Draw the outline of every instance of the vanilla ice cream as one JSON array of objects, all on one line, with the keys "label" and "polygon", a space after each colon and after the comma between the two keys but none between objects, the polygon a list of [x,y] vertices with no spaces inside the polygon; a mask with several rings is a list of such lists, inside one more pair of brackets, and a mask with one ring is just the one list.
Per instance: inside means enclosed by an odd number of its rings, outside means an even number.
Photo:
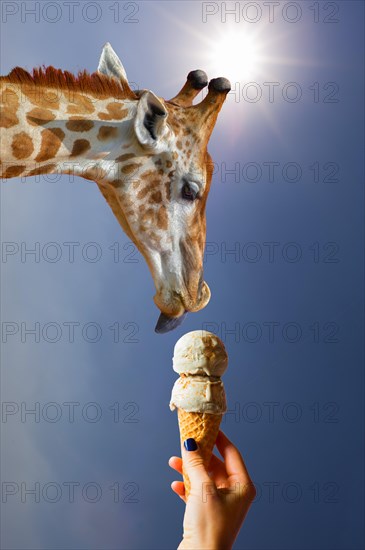
[{"label": "vanilla ice cream", "polygon": [[220,378],[215,377],[201,376],[193,375],[195,376],[180,376],[173,386],[170,404],[170,409],[180,408],[188,412],[196,412],[218,414],[223,414],[226,410],[226,402],[224,386]]},{"label": "vanilla ice cream", "polygon": [[174,371],[180,374],[215,376],[216,377],[222,376],[226,369],[228,364],[228,356],[223,343],[215,334],[204,330],[196,330],[188,333],[181,337],[176,344],[174,349],[173,364]]},{"label": "vanilla ice cream", "polygon": [[224,387],[220,377],[225,372],[228,362],[228,357],[223,343],[215,334],[202,330],[187,333],[179,339],[174,348],[173,369],[181,375],[173,387],[170,404],[170,410],[181,409],[187,412],[198,413],[223,414],[226,410],[226,400]]}]

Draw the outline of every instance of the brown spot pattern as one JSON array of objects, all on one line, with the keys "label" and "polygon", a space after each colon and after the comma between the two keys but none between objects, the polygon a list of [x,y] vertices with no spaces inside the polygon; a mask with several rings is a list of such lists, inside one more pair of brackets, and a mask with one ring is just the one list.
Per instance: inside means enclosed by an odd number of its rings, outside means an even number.
[{"label": "brown spot pattern", "polygon": [[124,154],[119,156],[115,159],[117,163],[118,162],[123,162],[135,157],[135,154],[131,153],[127,154]]},{"label": "brown spot pattern", "polygon": [[75,140],[70,156],[73,157],[81,155],[91,148],[90,142],[88,140],[82,139],[78,139],[80,140]]},{"label": "brown spot pattern", "polygon": [[27,176],[34,176],[38,175],[51,173],[55,169],[57,165],[53,163],[54,164],[50,164],[36,168],[32,170],[27,173]]},{"label": "brown spot pattern", "polygon": [[105,141],[109,139],[113,139],[117,137],[118,133],[118,129],[117,127],[107,126],[101,126],[98,132],[97,139],[101,141]]},{"label": "brown spot pattern", "polygon": [[179,124],[175,119],[171,118],[169,122],[170,125],[173,130],[176,134],[178,133],[180,129],[180,125]]},{"label": "brown spot pattern", "polygon": [[24,159],[29,157],[33,153],[34,149],[33,141],[29,135],[25,132],[21,132],[14,135],[11,146],[13,155],[16,159]]},{"label": "brown spot pattern", "polygon": [[71,131],[76,132],[85,132],[91,130],[94,126],[94,122],[84,119],[78,119],[70,116],[70,120],[66,123],[66,128]]},{"label": "brown spot pattern", "polygon": [[27,86],[22,87],[22,93],[26,96],[30,103],[36,106],[41,108],[54,110],[58,110],[60,106],[59,95],[58,91],[54,90],[50,90],[45,87],[37,87],[33,85]]},{"label": "brown spot pattern", "polygon": [[129,164],[122,167],[121,171],[125,174],[131,174],[132,172],[136,172],[140,166],[140,164],[136,163],[131,163],[133,164]]},{"label": "brown spot pattern", "polygon": [[168,226],[168,222],[167,218],[166,207],[163,205],[161,205],[158,211],[157,216],[157,224],[158,228],[162,230],[166,230]]},{"label": "brown spot pattern", "polygon": [[141,200],[145,198],[149,191],[149,189],[147,186],[142,189],[141,189],[137,195],[137,199]]},{"label": "brown spot pattern", "polygon": [[7,87],[2,91],[0,99],[0,127],[9,128],[15,125],[19,122],[18,118],[16,114],[19,106],[19,100],[17,95],[14,91]]},{"label": "brown spot pattern", "polygon": [[43,125],[55,119],[56,118],[55,114],[50,111],[49,109],[45,109],[36,107],[27,113],[26,117],[29,124],[35,126]]},{"label": "brown spot pattern", "polygon": [[161,183],[159,179],[155,179],[151,181],[149,185],[149,189],[151,190],[155,188],[160,186]]},{"label": "brown spot pattern", "polygon": [[122,180],[118,179],[114,179],[114,180],[107,182],[115,188],[117,188],[121,187],[123,183]]},{"label": "brown spot pattern", "polygon": [[157,203],[161,203],[162,201],[162,195],[160,191],[154,191],[156,192],[152,193],[151,198],[150,197],[151,202]]},{"label": "brown spot pattern", "polygon": [[35,162],[42,162],[51,159],[55,157],[60,147],[65,136],[65,134],[62,129],[58,128],[48,128],[43,130],[41,134],[42,138],[40,151],[35,158]]},{"label": "brown spot pattern", "polygon": [[165,191],[167,200],[170,200],[171,196],[171,182],[169,181],[168,180],[165,184]]},{"label": "brown spot pattern", "polygon": [[18,165],[16,166],[12,166],[7,168],[3,176],[5,178],[9,178],[16,177],[23,173],[26,167],[24,166],[26,165]]},{"label": "brown spot pattern", "polygon": [[124,108],[124,103],[113,102],[109,103],[106,107],[107,113],[102,112],[98,113],[98,115],[99,119],[104,120],[121,120],[125,118],[128,114],[128,109]]},{"label": "brown spot pattern", "polygon": [[155,176],[155,171],[153,170],[149,170],[145,172],[141,175],[141,179],[145,180],[150,178],[152,175],[152,177]]},{"label": "brown spot pattern", "polygon": [[71,114],[90,114],[94,112],[95,108],[92,101],[85,95],[73,93],[72,96],[72,100],[70,97],[70,104],[67,108],[67,112]]}]

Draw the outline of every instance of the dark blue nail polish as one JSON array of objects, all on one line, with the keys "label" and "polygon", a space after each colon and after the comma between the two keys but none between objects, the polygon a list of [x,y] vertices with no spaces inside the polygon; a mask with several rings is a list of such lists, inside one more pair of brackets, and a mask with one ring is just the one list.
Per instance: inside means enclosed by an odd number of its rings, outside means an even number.
[{"label": "dark blue nail polish", "polygon": [[188,438],[188,439],[184,441],[184,446],[187,451],[196,451],[198,448],[198,446],[196,442],[193,438]]}]

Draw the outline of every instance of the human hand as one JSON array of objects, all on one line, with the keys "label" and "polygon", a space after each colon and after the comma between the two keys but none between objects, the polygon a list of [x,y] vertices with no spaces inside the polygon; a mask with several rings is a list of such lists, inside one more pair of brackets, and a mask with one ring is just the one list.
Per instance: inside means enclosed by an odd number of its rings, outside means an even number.
[{"label": "human hand", "polygon": [[[183,538],[177,550],[230,550],[239,531],[248,510],[257,493],[250,478],[242,458],[238,450],[221,430],[215,443],[224,461],[213,455],[207,470],[194,440],[187,440],[182,448],[182,459],[178,457],[171,457],[168,464],[178,472],[182,474],[182,463],[191,483],[189,498],[185,497],[184,483],[180,481],[174,481],[171,485],[172,489],[186,504],[183,527]],[[186,450],[190,447],[195,450]]]}]

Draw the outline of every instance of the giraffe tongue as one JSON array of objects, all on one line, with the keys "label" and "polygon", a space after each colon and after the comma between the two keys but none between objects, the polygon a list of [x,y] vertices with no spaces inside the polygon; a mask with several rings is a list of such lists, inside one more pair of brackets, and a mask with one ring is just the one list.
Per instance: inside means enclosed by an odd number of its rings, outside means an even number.
[{"label": "giraffe tongue", "polygon": [[184,320],[187,314],[187,311],[179,317],[169,317],[161,312],[155,328],[155,332],[161,334],[169,332],[173,330],[179,326]]}]

